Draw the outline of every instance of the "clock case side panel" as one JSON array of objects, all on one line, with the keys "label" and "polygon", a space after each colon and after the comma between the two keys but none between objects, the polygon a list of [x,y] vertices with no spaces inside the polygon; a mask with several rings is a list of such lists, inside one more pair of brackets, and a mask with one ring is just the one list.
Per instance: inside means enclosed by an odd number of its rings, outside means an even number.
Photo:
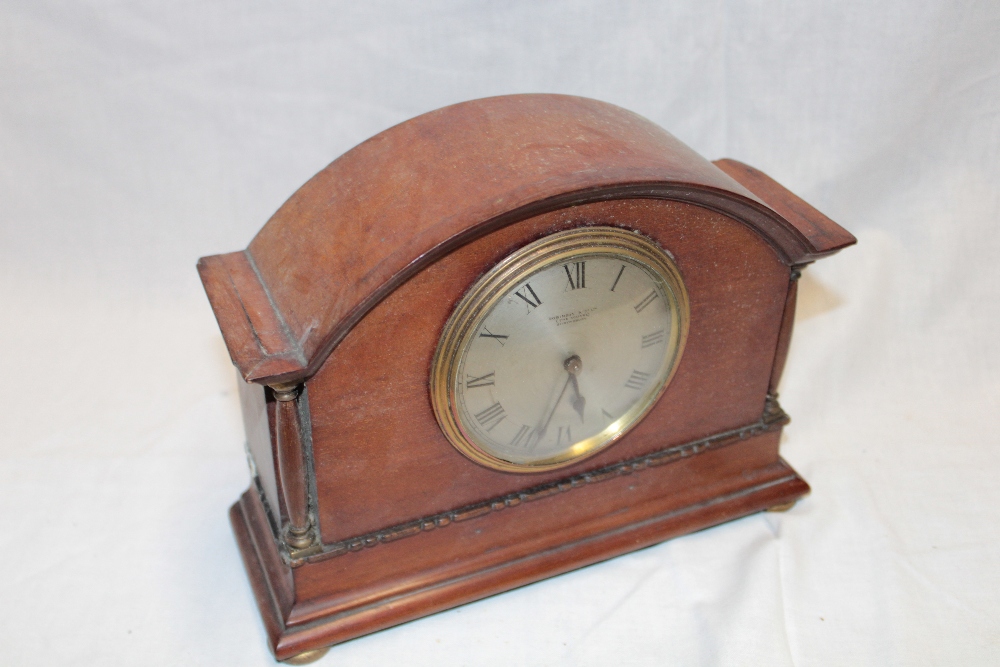
[{"label": "clock case side panel", "polygon": [[246,439],[246,445],[248,460],[254,485],[258,488],[264,506],[269,516],[269,521],[276,535],[284,512],[276,454],[274,426],[275,422],[274,415],[275,408],[273,394],[269,388],[251,383],[247,383],[237,376],[237,383]]},{"label": "clock case side panel", "polygon": [[237,383],[246,437],[246,450],[251,476],[251,486],[230,510],[230,517],[261,612],[269,626],[268,616],[274,616],[274,629],[283,625],[293,606],[295,588],[285,546],[278,538],[287,518],[277,460],[275,424],[276,401],[270,388],[244,381],[238,377]]},{"label": "clock case side panel", "polygon": [[[370,313],[305,385],[309,388],[319,522],[324,543],[331,544],[552,481],[604,465],[756,423],[763,414],[789,286],[789,269],[766,243],[738,221],[700,207],[668,201],[632,199],[574,207],[530,219],[479,240],[448,256],[414,277]],[[687,345],[672,382],[655,407],[635,429],[594,458],[549,473],[521,474],[499,473],[467,460],[443,436],[430,407],[427,379],[437,341],[451,308],[477,276],[515,249],[561,229],[608,224],[641,231],[672,253],[687,285],[692,311]]]}]

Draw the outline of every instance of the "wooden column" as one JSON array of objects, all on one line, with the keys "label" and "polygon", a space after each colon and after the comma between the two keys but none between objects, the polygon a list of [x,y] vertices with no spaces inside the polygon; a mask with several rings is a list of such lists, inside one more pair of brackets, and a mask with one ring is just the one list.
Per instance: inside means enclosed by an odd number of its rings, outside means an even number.
[{"label": "wooden column", "polygon": [[288,522],[285,532],[285,539],[288,545],[294,549],[302,549],[311,545],[313,538],[308,510],[308,501],[302,439],[302,429],[299,414],[298,398],[301,389],[300,385],[272,385],[277,404],[275,412],[279,473]]}]

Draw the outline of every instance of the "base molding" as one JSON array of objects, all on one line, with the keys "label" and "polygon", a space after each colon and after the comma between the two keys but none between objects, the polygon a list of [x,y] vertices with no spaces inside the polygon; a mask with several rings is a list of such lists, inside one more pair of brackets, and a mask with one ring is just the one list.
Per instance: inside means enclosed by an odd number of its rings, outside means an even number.
[{"label": "base molding", "polygon": [[[283,563],[263,521],[267,521],[257,492],[253,486],[231,507],[230,518],[272,648],[277,660],[288,660],[303,652],[318,649],[522,586],[743,516],[794,502],[810,490],[805,481],[780,458],[774,463],[707,486],[702,498],[677,493],[639,498],[609,524],[607,517],[523,544],[513,544],[509,550],[494,549],[490,559],[455,559],[456,549],[468,548],[471,533],[438,531],[371,550],[348,554],[328,561],[291,568]],[[475,536],[490,530],[501,538],[513,530],[489,516],[467,522],[481,525]],[[350,579],[363,571],[370,580],[355,591]],[[405,566],[407,557],[419,562],[397,576],[398,562]],[[369,570],[386,574],[372,579]],[[433,568],[421,563],[434,562]]]}]

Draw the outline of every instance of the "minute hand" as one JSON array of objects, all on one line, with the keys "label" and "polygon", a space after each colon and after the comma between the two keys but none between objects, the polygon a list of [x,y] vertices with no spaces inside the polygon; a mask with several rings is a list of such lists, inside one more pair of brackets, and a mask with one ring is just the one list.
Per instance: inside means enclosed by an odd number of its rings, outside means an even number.
[{"label": "minute hand", "polygon": [[536,443],[541,441],[544,437],[555,412],[570,383],[574,376],[569,375],[559,395],[549,412],[547,417],[541,427],[534,429],[537,436]]},{"label": "minute hand", "polygon": [[570,378],[573,389],[574,395],[570,400],[573,408],[579,415],[581,419],[581,422],[584,422],[584,410],[586,402],[585,398],[581,395],[576,375],[571,374]]},{"label": "minute hand", "polygon": [[582,420],[585,400],[580,394],[576,378],[576,375],[582,370],[582,361],[578,355],[573,355],[566,359],[563,365],[568,374],[567,379],[542,426],[536,430],[537,438],[536,442],[540,442],[543,438],[557,408],[569,385],[573,384],[575,396],[572,400],[572,404],[574,408],[580,415]]}]

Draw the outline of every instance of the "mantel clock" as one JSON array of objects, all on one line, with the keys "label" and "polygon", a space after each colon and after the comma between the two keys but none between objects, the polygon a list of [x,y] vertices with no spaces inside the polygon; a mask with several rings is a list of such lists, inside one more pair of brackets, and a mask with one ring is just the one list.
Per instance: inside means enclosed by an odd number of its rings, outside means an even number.
[{"label": "mantel clock", "polygon": [[776,391],[791,337],[798,274],[804,265],[856,242],[853,236],[762,173],[731,159],[708,162],[648,120],[607,103],[560,95],[515,95],[462,103],[419,116],[357,145],[306,183],[273,216],[245,250],[201,259],[201,277],[238,374],[253,483],[231,510],[231,520],[276,659],[304,662],[333,644],[758,511],[789,506],[809,487],[778,455],[779,435],[788,418],[778,405]]}]

